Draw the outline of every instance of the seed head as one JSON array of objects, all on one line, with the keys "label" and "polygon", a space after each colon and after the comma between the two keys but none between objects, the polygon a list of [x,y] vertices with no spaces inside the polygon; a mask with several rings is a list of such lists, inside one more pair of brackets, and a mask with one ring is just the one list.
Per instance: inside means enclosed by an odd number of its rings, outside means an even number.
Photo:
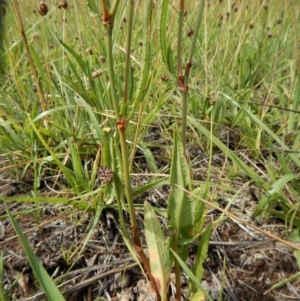
[{"label": "seed head", "polygon": [[194,29],[192,28],[191,27],[187,33],[187,37],[191,37],[194,33]]},{"label": "seed head", "polygon": [[169,81],[169,77],[167,75],[163,75],[162,74],[161,79],[163,82],[168,82]]},{"label": "seed head", "polygon": [[66,9],[68,8],[68,4],[67,0],[61,0],[63,1],[59,4],[58,8],[61,9],[61,8]]},{"label": "seed head", "polygon": [[219,22],[221,22],[223,18],[223,15],[220,13],[218,13],[217,16]]},{"label": "seed head", "polygon": [[86,49],[85,52],[91,54],[89,55],[93,55],[93,49],[90,47]]},{"label": "seed head", "polygon": [[43,16],[47,15],[48,11],[48,7],[46,3],[42,1],[43,2],[40,2],[39,6],[38,11],[41,16]]},{"label": "seed head", "polygon": [[99,77],[103,74],[103,70],[101,69],[100,69],[96,70],[96,71],[92,73],[92,76],[94,79]]},{"label": "seed head", "polygon": [[104,56],[100,56],[98,59],[100,63],[105,63],[106,60]]}]

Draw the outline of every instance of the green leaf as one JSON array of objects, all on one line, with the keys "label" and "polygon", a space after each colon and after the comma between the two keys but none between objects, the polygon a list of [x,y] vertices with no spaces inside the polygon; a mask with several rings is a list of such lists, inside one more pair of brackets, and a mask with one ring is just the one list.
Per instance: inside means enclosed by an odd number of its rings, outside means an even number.
[{"label": "green leaf", "polygon": [[225,154],[248,176],[263,189],[267,190],[269,186],[268,183],[263,180],[253,169],[248,166],[237,156],[223,143],[215,136],[203,126],[193,118],[188,116],[188,120],[190,124],[198,129],[202,134],[206,136],[207,139],[212,140],[213,144],[215,145]]},{"label": "green leaf", "polygon": [[147,145],[142,141],[139,144],[140,151],[141,149],[143,153],[147,162],[147,164],[149,168],[152,173],[158,173],[158,169],[156,164],[155,159],[151,151]]},{"label": "green leaf", "polygon": [[[300,241],[299,230],[300,229],[296,229],[291,233],[290,238],[293,242],[298,242]],[[297,261],[298,267],[299,268],[300,266],[300,251],[296,250],[294,250],[294,255]]]},{"label": "green leaf", "polygon": [[64,297],[58,289],[51,277],[50,277],[37,257],[30,246],[27,239],[18,225],[13,216],[10,212],[5,202],[4,203],[5,207],[8,215],[15,230],[21,242],[28,259],[33,270],[47,297],[49,301],[65,301]]},{"label": "green leaf", "polygon": [[73,56],[79,65],[86,76],[89,76],[87,65],[84,61],[83,58],[70,47],[64,43],[64,42],[59,39],[58,38],[59,43]]},{"label": "green leaf", "polygon": [[176,252],[171,249],[172,252],[175,258],[176,258],[180,265],[188,276],[189,276],[189,278],[195,285],[205,296],[209,301],[213,301],[213,300],[206,291],[204,287],[200,284],[199,280],[182,260],[176,253]]},{"label": "green leaf", "polygon": [[177,136],[176,131],[174,134],[174,146],[172,156],[171,170],[170,183],[172,187],[172,191],[169,197],[168,204],[168,214],[171,225],[176,229],[180,231],[182,227],[185,227],[193,224],[192,215],[193,217],[193,201],[188,197],[186,193],[182,188],[185,189],[190,182],[189,168],[183,153],[183,149],[182,145]]},{"label": "green leaf", "polygon": [[149,254],[151,273],[157,284],[162,300],[167,300],[169,279],[171,270],[170,260],[165,238],[162,231],[161,226],[153,209],[149,203],[145,201],[144,207],[145,215],[144,222],[145,236],[148,248]]},{"label": "green leaf", "polygon": [[151,53],[152,37],[151,33],[152,29],[152,11],[153,9],[151,1],[147,1],[149,2],[145,6],[144,16],[145,16],[144,20],[143,37],[143,48],[142,69],[142,73],[138,85],[137,91],[137,95],[132,109],[130,114],[129,119],[131,119],[133,114],[135,114],[137,106],[143,101],[146,94],[149,89],[150,83],[152,79],[150,70],[151,64]]},{"label": "green leaf", "polygon": [[[210,242],[211,233],[214,228],[211,224],[205,230],[201,236],[201,239],[197,250],[196,259],[195,263],[192,269],[193,272],[197,279],[202,279],[204,273],[204,269],[203,265],[207,258],[208,254],[209,240]],[[189,283],[191,292],[195,293],[198,289],[194,282],[190,280]]]},{"label": "green leaf", "polygon": [[113,171],[114,175],[114,184],[110,184],[106,185],[105,190],[106,193],[108,197],[112,198],[116,196],[117,195],[120,199],[122,195],[122,183],[120,179],[121,179],[121,170],[120,163],[117,156],[116,155],[116,151],[114,146],[114,142],[112,129],[108,128],[107,128],[103,130],[102,151],[102,158],[103,160],[102,165],[106,167],[108,167]]},{"label": "green leaf", "polygon": [[76,184],[75,179],[73,175],[67,167],[60,161],[58,157],[42,136],[40,132],[37,128],[35,124],[28,114],[28,116],[29,122],[32,127],[38,138],[41,142],[45,148],[51,155],[53,159],[59,167],[60,167],[69,183],[72,187],[74,191],[76,194],[80,194],[79,190]]},{"label": "green leaf", "polygon": [[99,11],[97,6],[96,5],[94,0],[86,0],[86,2],[89,14],[91,17],[95,17],[100,15],[100,11]]},{"label": "green leaf", "polygon": [[[5,196],[1,196],[2,199],[6,201],[27,202],[36,203],[36,204],[41,203],[45,203],[54,204],[52,205],[58,204],[62,205],[62,204],[74,206],[76,208],[80,210],[85,211],[85,210],[89,211],[91,210],[87,209],[89,205],[86,201],[82,200],[82,195],[80,195],[80,201],[79,203],[78,198],[69,199],[65,198],[53,197],[17,197],[13,196],[11,197]],[[96,192],[92,192],[85,195],[85,197],[87,197],[95,193]],[[2,215],[0,219],[3,217]]]},{"label": "green leaf", "polygon": [[162,58],[169,71],[172,75],[175,75],[175,69],[173,61],[173,52],[171,48],[167,43],[168,40],[167,35],[167,29],[168,23],[167,25],[168,7],[169,1],[167,0],[163,0],[162,2],[162,6],[160,20],[160,37],[159,35],[160,46],[162,54]]},{"label": "green leaf", "polygon": [[192,297],[190,300],[191,301],[205,301],[206,299],[205,294],[200,290],[198,290]]},{"label": "green leaf", "polygon": [[299,113],[295,112],[296,111],[297,111],[299,107],[300,97],[300,72],[298,72],[296,89],[295,90],[294,94],[293,101],[290,107],[291,111],[289,114],[288,123],[288,132],[297,131],[298,127],[299,119]]},{"label": "green leaf", "polygon": [[152,179],[146,184],[140,187],[133,191],[133,197],[136,198],[142,194],[154,188],[160,187],[164,185],[168,185],[169,184],[169,180],[164,177],[157,180]]},{"label": "green leaf", "polygon": [[[283,150],[289,151],[289,148],[269,127],[256,116],[248,109],[245,106],[241,105],[230,97],[225,94],[222,94],[228,99],[229,99],[232,103],[243,111],[250,117],[252,121],[256,123],[259,128],[260,128],[270,135],[279,145]],[[287,153],[291,159],[295,162],[297,166],[300,166],[300,160],[296,154],[292,152]]]},{"label": "green leaf", "polygon": [[74,264],[78,262],[78,260],[81,256],[85,248],[91,237],[94,232],[95,229],[98,224],[100,217],[104,207],[104,202],[102,198],[99,196],[102,196],[102,191],[101,191],[98,197],[96,207],[95,213],[93,217],[90,225],[89,230],[85,238],[81,248],[77,255],[76,259],[74,260]]},{"label": "green leaf", "polygon": [[262,211],[263,210],[267,208],[270,203],[274,198],[278,198],[278,194],[283,187],[285,185],[292,180],[293,180],[298,177],[297,175],[293,174],[287,174],[289,175],[285,175],[275,182],[271,187],[266,193],[264,197],[260,200],[258,205],[256,209],[253,213],[251,217],[254,218],[260,215]]}]

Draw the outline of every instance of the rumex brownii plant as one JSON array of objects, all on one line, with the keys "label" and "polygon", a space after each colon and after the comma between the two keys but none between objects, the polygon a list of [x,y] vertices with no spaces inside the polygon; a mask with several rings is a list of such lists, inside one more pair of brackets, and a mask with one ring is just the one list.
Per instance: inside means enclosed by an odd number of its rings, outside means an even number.
[{"label": "rumex brownii plant", "polygon": [[[116,93],[114,66],[113,53],[113,32],[115,15],[118,8],[119,1],[114,2],[111,9],[108,9],[108,6],[105,0],[102,0],[102,22],[106,29],[107,47],[107,59],[111,96],[120,140],[122,163],[122,170],[126,200],[130,217],[132,236],[133,241],[130,242],[139,256],[144,266],[151,281],[153,288],[159,296],[159,294],[155,280],[152,276],[148,259],[142,247],[137,224],[134,207],[130,177],[128,155],[128,149],[126,139],[126,130],[128,122],[127,115],[129,76],[129,69],[131,68],[130,59],[131,49],[132,31],[133,17],[135,1],[129,1],[128,18],[128,30],[126,55],[125,78],[123,100],[120,111],[119,106],[119,99]],[[150,14],[151,8],[147,7],[147,13]],[[149,6],[153,4],[149,1]],[[115,185],[119,185],[119,183],[115,183]],[[120,216],[123,212],[119,212]]]},{"label": "rumex brownii plant", "polygon": [[[64,250],[69,262],[74,264],[84,249],[106,206],[117,207],[123,240],[134,257],[141,261],[159,301],[168,299],[171,268],[175,269],[176,300],[181,300],[181,267],[189,277],[189,291],[185,298],[195,300],[211,299],[200,283],[204,273],[203,265],[207,255],[209,240],[213,229],[228,216],[235,218],[227,212],[231,202],[224,210],[215,205],[217,184],[212,185],[210,177],[213,169],[212,158],[214,147],[226,155],[226,163],[217,175],[226,178],[247,176],[246,180],[256,184],[262,194],[251,217],[262,219],[274,215],[286,221],[289,227],[300,225],[297,200],[300,191],[294,167],[300,166],[297,151],[298,133],[299,76],[292,58],[288,66],[286,57],[294,57],[289,47],[290,39],[282,39],[292,31],[286,25],[283,12],[290,7],[286,3],[276,18],[270,15],[270,6],[255,0],[252,4],[236,3],[231,7],[220,2],[196,1],[127,1],[87,0],[77,15],[64,0],[56,8],[41,2],[36,25],[45,36],[32,35],[33,28],[23,24],[19,6],[14,6],[21,43],[18,39],[7,51],[11,62],[11,74],[14,84],[5,83],[8,94],[1,93],[1,147],[12,165],[33,169],[34,183],[31,197],[2,197],[6,200],[33,202],[38,206],[44,202],[51,204],[70,205],[80,210],[94,213],[89,231],[81,247],[71,251]],[[148,127],[162,115],[161,126],[171,159],[164,158],[171,166],[162,180],[153,179],[141,187],[133,189],[132,176],[136,150],[142,151],[153,175],[160,173],[151,150],[143,140]],[[141,207],[133,202],[143,192],[167,183],[173,188],[168,197],[167,210],[160,210],[144,202],[144,228],[137,224],[136,212]],[[72,196],[44,197],[39,195],[38,190],[46,167],[63,174],[70,188],[65,189]],[[199,146],[208,155],[209,162],[205,181],[194,180],[191,171],[193,162],[189,159],[188,149],[192,136]],[[240,135],[234,149],[219,137],[220,128],[234,128]],[[252,160],[239,156],[238,150],[241,146],[255,158],[262,159],[267,168],[262,175]],[[222,216],[209,225],[203,223],[208,207],[221,211]],[[198,244],[195,259],[190,270],[185,263],[191,243]],[[38,262],[17,225],[13,222],[33,265]],[[50,18],[56,15],[62,20],[62,33],[52,24]],[[157,217],[158,211],[167,221],[167,229],[163,229]],[[271,159],[266,159],[261,148],[272,149]],[[287,83],[286,69],[291,69],[291,87]],[[125,221],[124,211],[130,215],[130,231]],[[275,168],[271,163],[275,155],[281,168]],[[29,66],[17,60],[20,56],[26,56]],[[28,83],[33,84],[37,95],[28,90]],[[77,30],[68,23],[70,19],[77,21]],[[147,246],[140,244],[144,230]],[[40,51],[42,40],[47,46],[47,51]],[[263,98],[263,102],[254,99],[252,95]],[[81,34],[82,27],[91,35]],[[83,7],[87,7],[88,13],[81,18],[84,13]],[[53,50],[48,43],[48,39],[55,45]],[[205,30],[200,30],[200,24],[205,25]],[[282,110],[287,102],[290,108]],[[14,220],[7,208],[9,219]],[[51,292],[45,288],[48,298]],[[17,176],[19,170],[12,168]]]}]

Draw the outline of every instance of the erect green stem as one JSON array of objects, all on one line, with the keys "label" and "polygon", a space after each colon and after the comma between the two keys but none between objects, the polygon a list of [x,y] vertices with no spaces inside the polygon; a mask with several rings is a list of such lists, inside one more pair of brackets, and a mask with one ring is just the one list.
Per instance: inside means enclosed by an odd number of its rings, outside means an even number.
[{"label": "erect green stem", "polygon": [[128,21],[128,26],[127,41],[126,58],[125,77],[124,92],[123,99],[124,105],[126,105],[128,98],[128,92],[129,80],[131,64],[130,63],[131,48],[132,38],[133,18],[134,6],[134,2],[136,2],[132,0],[129,4]]},{"label": "erect green stem", "polygon": [[117,122],[118,122],[122,119],[121,118],[119,110],[119,102],[117,96],[115,83],[114,72],[114,67],[112,51],[113,46],[112,39],[112,34],[113,24],[109,23],[105,25],[107,32],[107,55],[108,71],[110,82],[110,88],[113,106]]},{"label": "erect green stem", "polygon": [[203,13],[203,11],[205,0],[202,0],[201,5],[200,3],[199,8],[197,16],[196,27],[195,27],[193,39],[188,58],[188,62],[186,64],[184,76],[184,86],[185,88],[182,94],[182,130],[181,137],[183,142],[184,150],[185,148],[185,140],[186,130],[187,108],[187,101],[188,89],[190,70],[192,66],[192,62],[193,56],[195,52],[196,47],[196,43],[198,36],[201,22]]},{"label": "erect green stem", "polygon": [[135,216],[133,203],[132,198],[132,193],[131,182],[129,172],[128,156],[125,130],[126,128],[125,119],[121,120],[123,121],[118,122],[118,127],[120,135],[121,152],[122,156],[123,168],[123,176],[125,188],[125,192],[127,200],[128,208],[130,214],[131,226],[133,229],[137,229],[137,222]]},{"label": "erect green stem", "polygon": [[44,112],[47,108],[46,101],[45,101],[43,92],[39,78],[39,76],[32,57],[31,54],[29,46],[25,32],[21,16],[18,3],[17,4],[17,0],[14,0],[14,5],[18,20],[20,27],[22,37],[26,51],[30,64],[31,68],[35,81],[42,109]]},{"label": "erect green stem", "polygon": [[130,215],[132,235],[133,235],[134,247],[141,260],[150,279],[152,287],[156,293],[157,297],[156,301],[160,301],[160,297],[158,289],[155,281],[151,273],[149,261],[142,247],[141,246],[141,242],[140,237],[138,231],[138,227],[135,215],[132,196],[132,191],[130,178],[129,173],[129,166],[127,158],[128,158],[127,153],[127,147],[125,133],[126,126],[125,123],[125,119],[123,119],[118,125],[120,136],[121,149],[122,155],[123,169],[124,177],[125,191],[127,200],[128,208]]},{"label": "erect green stem", "polygon": [[[137,228],[137,224],[134,212],[133,200],[132,199],[132,191],[130,178],[129,171],[129,165],[127,152],[126,133],[126,116],[121,116],[119,108],[119,103],[116,92],[115,79],[114,67],[112,51],[113,46],[112,41],[113,20],[110,18],[111,14],[107,11],[103,16],[103,24],[105,25],[107,32],[107,52],[108,70],[110,82],[110,87],[112,99],[114,110],[116,116],[117,124],[120,136],[120,140],[123,168],[123,178],[125,186],[125,192],[126,196],[131,220],[131,224],[133,228]],[[128,51],[130,54],[131,44],[129,40],[129,46]],[[106,8],[105,4],[103,4],[103,8]],[[101,1],[105,3],[105,0]],[[130,64],[130,61],[127,62]]]},{"label": "erect green stem", "polygon": [[[182,95],[182,115],[181,136],[181,140],[183,147],[184,151],[185,149],[185,145],[187,122],[187,103],[188,89],[190,70],[192,66],[192,59],[195,52],[196,44],[199,32],[201,22],[203,13],[203,11],[205,0],[202,0],[201,4],[199,6],[197,17],[196,25],[195,28],[192,42],[189,53],[188,60],[185,67],[184,77],[180,74],[178,69],[178,82],[179,90],[181,91]],[[179,13],[179,20],[184,17],[183,16],[183,12],[181,10]],[[180,6],[180,10],[185,8]],[[179,0],[182,2],[185,0]]]},{"label": "erect green stem", "polygon": [[177,52],[178,76],[177,80],[178,88],[182,95],[182,115],[181,136],[181,142],[183,146],[183,149],[185,149],[186,129],[186,125],[187,103],[187,90],[186,92],[187,87],[185,86],[184,81],[182,57],[182,53],[183,33],[183,29],[184,7],[184,0],[178,0],[180,1],[178,25],[178,37]]},{"label": "erect green stem", "polygon": [[120,2],[120,0],[115,0],[115,1],[112,6],[111,10],[111,14],[114,19],[115,13],[116,15],[117,8]]},{"label": "erect green stem", "polygon": [[[112,50],[113,49],[112,38],[114,15],[116,11],[116,7],[119,2],[120,1],[116,0],[113,14],[109,12],[105,0],[102,0],[103,16],[103,23],[106,28],[107,34],[107,54],[108,70],[110,82],[110,87],[112,100],[115,113],[120,140],[121,151],[123,172],[123,177],[128,208],[130,216],[134,247],[142,262],[151,281],[152,287],[156,291],[158,301],[160,300],[159,292],[155,281],[152,275],[148,259],[141,246],[141,241],[139,236],[132,195],[131,179],[130,177],[127,145],[126,140],[126,106],[128,95],[128,90],[129,72],[130,64],[131,42],[133,16],[134,0],[130,0],[128,27],[129,25],[128,32],[126,64],[125,86],[123,108],[121,113],[119,107],[119,101],[117,97],[115,82],[115,77]],[[122,215],[122,212],[118,213]]]},{"label": "erect green stem", "polygon": [[[181,301],[181,291],[180,274],[180,266],[178,261],[176,259],[174,263],[175,271],[175,277],[176,293],[175,300],[177,301]],[[176,231],[175,236],[175,243],[174,241],[175,250],[174,250],[178,255],[180,251],[179,248],[180,248],[179,245],[180,233],[177,229]]]},{"label": "erect green stem", "polygon": [[[179,0],[180,4],[179,3],[178,36],[177,54],[178,68],[178,76],[177,80],[178,88],[181,93],[182,99],[182,108],[181,141],[184,150],[185,150],[186,130],[186,125],[187,103],[187,89],[184,83],[184,78],[182,64],[182,54],[183,32],[184,4],[184,0]],[[175,297],[176,301],[181,301],[181,294],[180,273],[180,269],[179,262],[175,259],[175,275],[176,295]],[[175,236],[175,250],[178,255],[179,253],[179,241],[180,229],[177,229]]]},{"label": "erect green stem", "polygon": [[182,39],[183,33],[183,26],[184,8],[184,0],[180,0],[179,16],[178,23],[178,38],[177,51],[178,69],[178,77],[179,77],[183,76],[182,63],[182,43],[183,37]]},{"label": "erect green stem", "polygon": [[0,0],[0,75],[4,75],[5,73],[5,62],[3,54],[4,54],[4,47],[5,31],[4,22],[6,11],[7,5],[6,0]]},{"label": "erect green stem", "polygon": [[[177,50],[178,62],[178,87],[181,94],[182,104],[181,137],[181,141],[184,152],[185,150],[186,140],[187,118],[187,107],[188,85],[190,70],[192,66],[192,60],[195,49],[197,39],[201,22],[204,4],[204,0],[199,7],[194,35],[187,62],[185,68],[184,74],[183,76],[182,63],[182,49],[183,37],[182,33],[183,29],[184,5],[184,0],[179,0],[180,2],[178,32],[178,46]],[[176,292],[176,301],[181,301],[180,290],[180,267],[178,261],[175,261]],[[179,249],[179,229],[177,229],[175,240],[176,251],[178,255]]]},{"label": "erect green stem", "polygon": [[[202,0],[201,4],[199,6],[197,17],[196,25],[195,28],[192,43],[189,54],[188,61],[191,64],[193,56],[195,52],[196,46],[196,44],[198,37],[200,26],[202,19],[203,12],[205,0]],[[187,74],[185,71],[185,77],[188,77],[189,75],[189,71]]]}]

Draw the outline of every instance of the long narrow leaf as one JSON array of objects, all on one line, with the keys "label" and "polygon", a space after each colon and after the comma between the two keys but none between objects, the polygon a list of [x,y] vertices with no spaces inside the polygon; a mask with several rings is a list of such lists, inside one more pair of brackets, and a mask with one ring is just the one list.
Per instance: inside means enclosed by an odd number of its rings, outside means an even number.
[{"label": "long narrow leaf", "polygon": [[100,11],[98,9],[94,0],[86,0],[86,2],[89,14],[92,17],[98,16],[100,15]]},{"label": "long narrow leaf", "polygon": [[248,166],[238,157],[223,143],[215,136],[197,121],[193,118],[188,116],[188,119],[189,123],[195,127],[203,134],[209,139],[212,139],[213,144],[214,144],[225,154],[243,171],[255,182],[262,188],[266,190],[267,190],[269,186],[268,183],[263,180],[253,169]]},{"label": "long narrow leaf", "polygon": [[262,198],[259,203],[255,211],[253,212],[252,217],[253,218],[257,217],[262,211],[264,209],[269,205],[269,203],[275,194],[277,194],[284,186],[285,185],[292,180],[293,180],[298,177],[294,174],[287,174],[289,175],[285,175],[276,181],[266,193],[265,197]]},{"label": "long narrow leaf", "polygon": [[189,277],[189,278],[198,288],[205,296],[209,301],[213,301],[213,300],[206,291],[204,287],[202,286],[197,278],[193,273],[188,267],[176,253],[171,249],[172,252],[175,257],[178,261],[180,265]]},{"label": "long narrow leaf", "polygon": [[162,3],[161,15],[160,22],[160,34],[159,38],[163,61],[172,75],[175,75],[175,69],[173,61],[173,53],[170,47],[167,43],[168,40],[166,31],[167,25],[168,7],[169,1],[167,0],[163,0]]},{"label": "long narrow leaf", "polygon": [[18,236],[20,240],[25,251],[31,266],[37,278],[44,290],[47,297],[49,301],[65,301],[65,300],[61,293],[58,289],[54,282],[48,274],[30,246],[28,241],[17,223],[7,207],[6,203],[4,203],[7,213]]},{"label": "long narrow leaf", "polygon": [[168,294],[168,287],[171,268],[170,260],[165,238],[161,229],[161,226],[153,209],[149,203],[145,202],[144,207],[145,214],[144,223],[145,236],[149,252],[149,256],[151,271],[152,275],[156,282],[161,296],[161,300],[165,301]]},{"label": "long narrow leaf", "polygon": [[172,187],[172,192],[169,197],[168,206],[168,214],[172,226],[179,231],[182,227],[191,226],[193,222],[191,218],[193,215],[193,208],[192,201],[187,195],[181,188],[186,188],[190,181],[189,173],[189,169],[185,158],[183,152],[183,148],[177,136],[177,132],[174,135],[174,146],[172,155],[171,174],[170,183]]}]

